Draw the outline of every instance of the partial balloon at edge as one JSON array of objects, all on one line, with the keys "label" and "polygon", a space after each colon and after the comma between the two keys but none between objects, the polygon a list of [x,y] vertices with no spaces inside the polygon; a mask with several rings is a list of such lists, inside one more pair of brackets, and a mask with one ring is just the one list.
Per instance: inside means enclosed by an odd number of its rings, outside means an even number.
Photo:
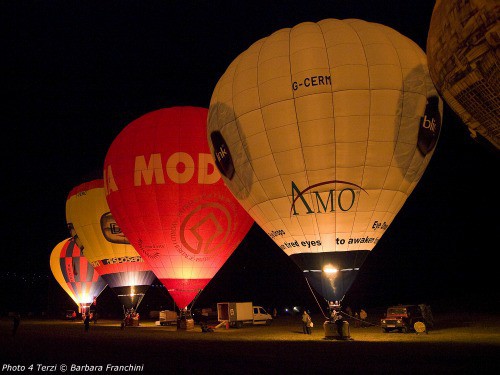
[{"label": "partial balloon at edge", "polygon": [[470,132],[471,137],[487,148],[497,153],[500,149],[500,62],[498,48],[500,41],[500,9],[498,0],[464,1],[452,0],[437,0],[434,6],[429,28],[426,50],[431,78],[442,96],[453,111],[459,116]]}]

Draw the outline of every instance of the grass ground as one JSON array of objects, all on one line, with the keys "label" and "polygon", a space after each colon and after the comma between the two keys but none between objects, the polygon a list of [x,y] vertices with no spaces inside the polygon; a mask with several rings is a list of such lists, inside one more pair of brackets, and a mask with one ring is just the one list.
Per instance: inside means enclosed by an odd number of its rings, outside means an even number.
[{"label": "grass ground", "polygon": [[192,330],[178,330],[174,327],[158,327],[151,321],[143,321],[139,327],[128,327],[122,330],[119,321],[103,320],[91,325],[89,331],[85,333],[83,323],[58,320],[23,320],[15,336],[12,336],[12,321],[5,318],[0,321],[0,338],[3,344],[0,353],[0,365],[23,366],[52,365],[61,373],[61,365],[67,365],[67,373],[92,372],[102,366],[105,373],[107,364],[140,366],[133,373],[197,374],[205,373],[228,374],[293,374],[330,373],[371,374],[375,373],[434,374],[500,374],[500,324],[496,316],[473,316],[447,315],[436,318],[436,327],[427,334],[382,333],[377,321],[373,320],[373,326],[362,328],[350,327],[350,340],[327,339],[322,324],[324,320],[321,316],[313,316],[315,326],[311,335],[303,335],[300,317],[278,317],[271,326],[249,326],[239,329],[229,329],[221,328],[212,333],[202,333],[199,325]]}]

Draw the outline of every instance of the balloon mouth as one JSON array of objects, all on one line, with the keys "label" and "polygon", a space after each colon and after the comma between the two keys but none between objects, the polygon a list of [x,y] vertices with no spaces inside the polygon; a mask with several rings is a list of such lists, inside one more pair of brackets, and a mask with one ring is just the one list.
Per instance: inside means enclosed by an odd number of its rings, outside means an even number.
[{"label": "balloon mouth", "polygon": [[370,252],[369,250],[352,250],[348,251],[339,251],[316,253],[297,253],[289,256],[297,265],[310,285],[327,301],[342,301],[345,295],[355,280],[363,263]]},{"label": "balloon mouth", "polygon": [[213,131],[210,135],[211,140],[213,148],[213,156],[217,167],[219,171],[222,175],[226,177],[230,180],[233,178],[235,171],[234,165],[230,151],[228,146],[222,134],[218,131]]},{"label": "balloon mouth", "polygon": [[133,308],[133,309],[137,310],[145,295],[150,286],[150,285],[133,285],[128,286],[123,286],[111,288],[118,298],[122,306],[127,309]]},{"label": "balloon mouth", "polygon": [[328,276],[335,276],[339,272],[338,268],[335,267],[330,264],[328,264],[323,267],[323,272]]}]

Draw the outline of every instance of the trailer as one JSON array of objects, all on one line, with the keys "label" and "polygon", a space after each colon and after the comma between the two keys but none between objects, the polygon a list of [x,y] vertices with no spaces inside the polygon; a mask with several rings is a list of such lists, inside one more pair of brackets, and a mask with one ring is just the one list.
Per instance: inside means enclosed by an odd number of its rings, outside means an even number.
[{"label": "trailer", "polygon": [[222,323],[225,322],[231,327],[241,328],[245,324],[251,324],[255,325],[259,324],[268,325],[272,324],[272,317],[262,306],[254,306],[252,302],[222,302],[217,304],[217,309],[218,321]]},{"label": "trailer", "polygon": [[168,310],[164,310],[159,312],[159,320],[154,323],[157,325],[164,326],[177,325],[178,320],[178,316],[176,312],[174,311]]}]

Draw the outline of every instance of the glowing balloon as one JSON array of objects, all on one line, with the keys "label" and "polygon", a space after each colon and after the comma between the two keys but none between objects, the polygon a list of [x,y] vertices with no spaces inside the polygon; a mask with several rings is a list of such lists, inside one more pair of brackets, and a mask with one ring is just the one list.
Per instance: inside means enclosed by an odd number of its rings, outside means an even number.
[{"label": "glowing balloon", "polygon": [[88,260],[108,285],[116,294],[125,309],[137,308],[148,289],[154,280],[155,276],[121,231],[120,227],[116,223],[109,209],[104,192],[104,183],[102,179],[98,179],[77,186],[69,193],[66,203],[66,218],[71,234]]},{"label": "glowing balloon", "polygon": [[253,223],[252,219],[238,203],[223,183],[211,157],[206,138],[207,109],[194,107],[175,107],[151,112],[130,123],[114,140],[108,151],[104,166],[105,185],[107,202],[116,220],[131,243],[167,289],[180,309],[185,309],[209,282],[244,238]]},{"label": "glowing balloon", "polygon": [[439,91],[448,104],[467,126],[473,137],[487,145],[492,145],[496,150],[500,150],[500,63],[498,47],[500,43],[500,5],[498,0],[476,0],[466,1],[450,0],[444,1],[438,0],[434,6],[427,41],[427,54],[431,78]]},{"label": "glowing balloon", "polygon": [[61,269],[60,258],[61,251],[63,246],[67,245],[68,238],[67,240],[62,241],[58,244],[56,246],[51,253],[50,258],[50,267],[54,277],[56,280],[71,298],[78,306],[77,298],[73,292],[69,287],[65,279]]},{"label": "glowing balloon", "polygon": [[105,288],[106,284],[88,261],[82,254],[75,242],[71,239],[65,239],[55,246],[52,252],[51,257],[50,266],[54,276],[58,282],[63,288],[77,304],[80,312],[85,313],[90,306]]},{"label": "glowing balloon", "polygon": [[290,29],[282,29],[255,43],[232,62],[215,87],[209,109],[208,134],[209,145],[225,183],[253,218],[275,242],[303,271],[306,277],[327,300],[341,300],[355,278],[362,263],[384,233],[420,179],[431,157],[440,132],[442,104],[428,74],[425,54],[415,43],[389,27],[354,19],[346,20],[327,19],[316,23],[302,23]]}]

